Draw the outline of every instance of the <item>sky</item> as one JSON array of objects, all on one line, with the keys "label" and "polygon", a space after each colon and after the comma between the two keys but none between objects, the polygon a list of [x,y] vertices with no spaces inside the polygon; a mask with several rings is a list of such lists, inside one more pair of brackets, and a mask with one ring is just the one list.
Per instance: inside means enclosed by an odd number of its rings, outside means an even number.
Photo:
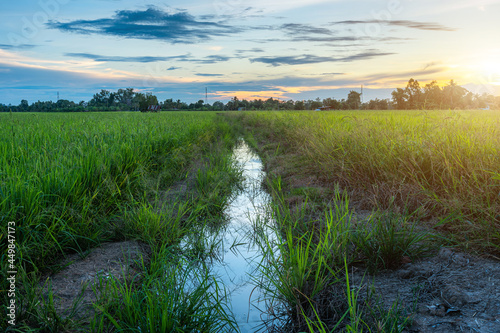
[{"label": "sky", "polygon": [[1,1],[0,6],[0,103],[18,105],[23,98],[31,102],[61,99],[86,102],[102,89],[114,91],[130,87],[142,92],[152,92],[162,101],[171,98],[193,103],[204,98],[208,90],[208,102],[226,101],[235,96],[240,99],[273,98],[300,100],[331,97],[345,99],[350,90],[360,91],[363,85],[364,100],[390,97],[390,92],[413,78],[423,85],[435,79],[442,86],[452,79],[473,92],[500,95],[500,0],[383,0],[350,1],[344,0],[181,0],[25,0],[21,1]]}]

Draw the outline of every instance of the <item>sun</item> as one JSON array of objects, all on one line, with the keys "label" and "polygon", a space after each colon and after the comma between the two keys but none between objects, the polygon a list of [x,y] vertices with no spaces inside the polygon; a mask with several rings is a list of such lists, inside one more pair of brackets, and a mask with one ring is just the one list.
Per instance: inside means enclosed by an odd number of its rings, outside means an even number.
[{"label": "sun", "polygon": [[499,62],[487,61],[482,64],[482,70],[483,76],[486,81],[491,84],[498,85],[500,85],[500,60]]}]

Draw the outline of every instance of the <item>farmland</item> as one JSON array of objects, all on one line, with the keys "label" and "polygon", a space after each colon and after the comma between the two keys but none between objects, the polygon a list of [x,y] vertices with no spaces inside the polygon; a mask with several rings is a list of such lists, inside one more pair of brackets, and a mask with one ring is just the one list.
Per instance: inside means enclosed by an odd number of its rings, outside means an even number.
[{"label": "farmland", "polygon": [[[284,331],[364,331],[399,332],[410,325],[415,307],[393,303],[375,306],[372,298],[364,298],[350,285],[361,283],[353,268],[372,274],[400,269],[404,265],[438,253],[441,247],[449,247],[472,254],[496,257],[500,251],[500,170],[500,116],[494,111],[377,111],[301,112],[228,112],[220,116],[214,112],[108,113],[62,114],[26,113],[0,114],[0,215],[3,240],[7,234],[7,223],[15,220],[17,284],[17,331],[173,331],[237,331],[220,281],[203,268],[217,246],[197,237],[205,228],[216,229],[225,223],[224,210],[242,182],[241,171],[230,153],[242,136],[262,157],[267,175],[262,185],[273,199],[261,223],[274,224],[275,238],[269,238],[255,226],[255,236],[266,259],[260,266],[261,277],[253,282],[265,292],[267,304],[274,304],[273,316],[285,323]],[[99,299],[90,309],[91,320],[75,308],[72,317],[58,311],[54,295],[40,287],[46,278],[63,270],[64,258],[76,254],[84,257],[96,246],[124,241],[136,241],[147,246],[148,259],[138,265],[139,276],[132,281],[99,277]],[[2,270],[2,289],[8,290],[6,271]],[[180,246],[183,238],[194,242],[187,247]],[[2,266],[7,268],[9,257],[3,254]],[[2,293],[2,304],[8,304],[8,296]],[[2,252],[6,253],[7,243],[2,240]]]}]

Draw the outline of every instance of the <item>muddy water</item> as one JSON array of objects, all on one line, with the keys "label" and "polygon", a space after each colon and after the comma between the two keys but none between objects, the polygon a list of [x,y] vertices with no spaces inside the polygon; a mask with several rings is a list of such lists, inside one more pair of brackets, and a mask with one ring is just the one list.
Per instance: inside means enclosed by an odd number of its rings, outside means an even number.
[{"label": "muddy water", "polygon": [[221,234],[222,257],[220,261],[214,263],[213,270],[223,282],[229,293],[230,306],[241,332],[256,332],[266,318],[262,312],[265,305],[260,290],[252,283],[251,277],[258,277],[258,266],[262,258],[262,252],[254,240],[256,235],[255,228],[259,226],[261,232],[272,235],[271,231],[266,225],[266,206],[270,201],[269,195],[262,190],[261,185],[265,175],[262,169],[262,163],[258,156],[252,152],[244,141],[240,141],[234,150],[234,157],[243,169],[244,182],[243,189],[231,203],[225,212],[229,219],[229,223]]}]

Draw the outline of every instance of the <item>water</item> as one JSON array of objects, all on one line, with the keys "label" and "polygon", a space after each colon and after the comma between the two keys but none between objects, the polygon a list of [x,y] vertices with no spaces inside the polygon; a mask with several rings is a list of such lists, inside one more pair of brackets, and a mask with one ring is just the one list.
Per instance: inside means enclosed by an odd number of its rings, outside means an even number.
[{"label": "water", "polygon": [[258,267],[262,257],[261,249],[255,242],[255,229],[257,225],[261,226],[261,231],[271,237],[272,231],[265,225],[271,221],[266,215],[266,207],[270,199],[269,195],[260,187],[265,176],[260,158],[252,152],[245,141],[241,141],[234,150],[234,157],[243,169],[243,189],[239,194],[230,204],[225,212],[229,219],[229,223],[221,234],[221,260],[213,264],[213,272],[221,279],[229,293],[230,307],[241,332],[256,332],[258,326],[262,327],[263,320],[267,319],[263,313],[265,304],[262,300],[262,293],[252,282],[250,278],[258,276]]}]

